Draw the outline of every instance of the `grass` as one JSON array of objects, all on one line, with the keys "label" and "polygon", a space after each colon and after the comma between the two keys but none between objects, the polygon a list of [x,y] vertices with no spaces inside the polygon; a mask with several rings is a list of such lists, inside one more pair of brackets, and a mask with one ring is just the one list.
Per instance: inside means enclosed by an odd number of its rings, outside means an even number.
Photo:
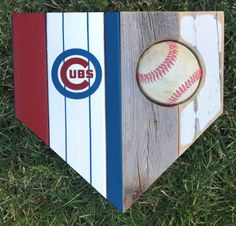
[{"label": "grass", "polygon": [[[49,1],[31,0],[1,0],[0,5],[0,225],[164,225],[209,225],[236,226],[236,220],[236,32],[236,5],[233,0],[225,0],[216,2],[204,0],[175,0],[163,1],[139,0],[114,1],[103,0],[99,1],[73,0],[65,1],[53,0]],[[11,12],[75,11],[151,10],[188,11],[216,10],[225,10],[225,58],[224,113],[201,137],[186,153],[161,176],[147,192],[124,214],[118,212],[83,180],[55,154],[48,149],[45,145],[18,121],[14,118],[13,101],[13,69],[11,39]]]}]

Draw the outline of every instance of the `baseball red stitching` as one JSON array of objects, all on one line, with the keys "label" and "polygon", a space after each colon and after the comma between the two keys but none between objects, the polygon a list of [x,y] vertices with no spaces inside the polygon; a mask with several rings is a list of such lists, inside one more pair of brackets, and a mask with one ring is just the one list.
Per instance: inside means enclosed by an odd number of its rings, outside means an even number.
[{"label": "baseball red stitching", "polygon": [[167,105],[171,105],[175,104],[180,97],[197,81],[201,78],[202,74],[202,70],[200,68],[196,71],[179,87],[178,88],[171,96],[168,100],[167,103]]},{"label": "baseball red stitching", "polygon": [[176,61],[178,53],[178,49],[176,43],[172,41],[168,41],[166,42],[169,48],[168,54],[167,56],[161,64],[155,69],[147,73],[143,74],[138,73],[137,78],[138,76],[138,81],[141,83],[150,83],[155,81],[159,79],[165,75],[172,67]]}]

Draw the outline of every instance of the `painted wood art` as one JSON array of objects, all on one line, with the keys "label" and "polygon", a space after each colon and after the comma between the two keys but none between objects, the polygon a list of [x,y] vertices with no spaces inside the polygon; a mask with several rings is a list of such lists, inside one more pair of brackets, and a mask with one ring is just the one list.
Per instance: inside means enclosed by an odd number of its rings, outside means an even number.
[{"label": "painted wood art", "polygon": [[30,129],[110,202],[121,211],[126,211],[153,182],[219,117],[223,110],[223,85],[224,23],[223,12],[113,12],[109,13],[63,13],[13,14],[14,79],[15,83],[15,116]]}]

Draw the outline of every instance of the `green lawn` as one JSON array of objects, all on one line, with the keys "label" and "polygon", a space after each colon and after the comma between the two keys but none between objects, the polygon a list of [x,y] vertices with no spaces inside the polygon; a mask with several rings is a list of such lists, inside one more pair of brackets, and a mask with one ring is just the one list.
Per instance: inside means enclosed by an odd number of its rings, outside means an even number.
[{"label": "green lawn", "polygon": [[[217,1],[195,0],[181,0],[157,1],[145,0],[133,1],[129,0],[123,1],[113,1],[103,0],[99,1],[73,0],[62,1],[56,0],[47,1],[33,0],[0,0],[0,225],[152,225],[209,225],[236,226],[236,220],[236,3],[232,0]],[[185,154],[162,175],[146,193],[124,214],[119,213],[99,194],[95,191],[74,171],[18,121],[14,118],[13,101],[13,69],[11,39],[11,12],[74,11],[102,11],[127,10],[131,11],[142,10],[184,11],[207,10],[216,10],[225,10],[225,60],[224,113]]]}]

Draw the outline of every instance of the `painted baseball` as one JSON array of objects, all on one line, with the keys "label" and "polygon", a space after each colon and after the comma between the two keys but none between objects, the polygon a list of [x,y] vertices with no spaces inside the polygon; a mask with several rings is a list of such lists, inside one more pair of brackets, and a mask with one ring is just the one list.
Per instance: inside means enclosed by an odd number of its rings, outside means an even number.
[{"label": "painted baseball", "polygon": [[137,73],[137,79],[140,87],[143,93],[149,98],[154,101],[163,105],[172,106],[183,102],[192,96],[197,89],[199,85],[202,75],[202,71],[199,62],[193,52],[184,45],[173,41],[164,41],[155,44],[148,48],[141,56],[138,64]]}]

